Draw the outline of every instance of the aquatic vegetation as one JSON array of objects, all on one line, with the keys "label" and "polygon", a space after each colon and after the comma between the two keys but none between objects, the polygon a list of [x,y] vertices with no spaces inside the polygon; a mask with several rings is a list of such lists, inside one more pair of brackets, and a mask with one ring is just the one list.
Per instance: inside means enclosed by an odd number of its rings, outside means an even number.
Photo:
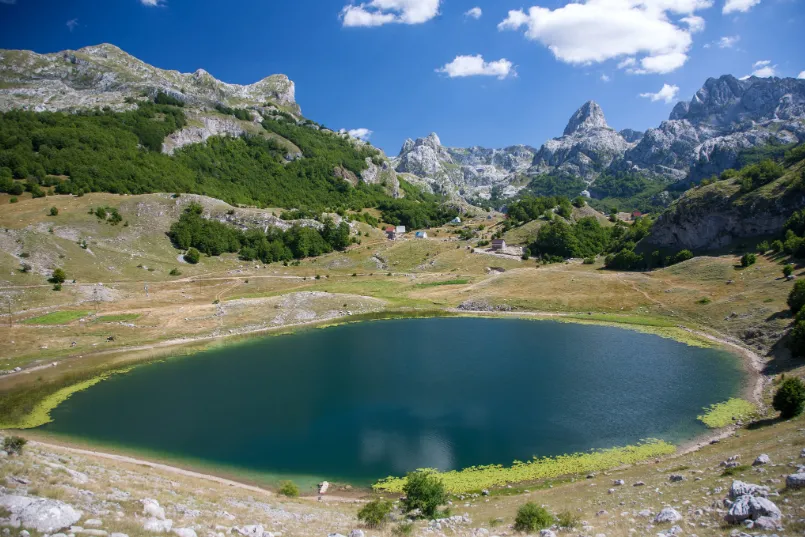
[{"label": "aquatic vegetation", "polygon": [[732,398],[725,402],[716,404],[704,409],[705,413],[697,418],[710,428],[718,428],[725,427],[732,424],[736,421],[749,419],[758,415],[758,409],[755,404],[745,400],[737,398]]},{"label": "aquatic vegetation", "polygon": [[[451,493],[465,493],[479,491],[486,488],[497,487],[512,483],[557,477],[564,475],[594,472],[634,463],[675,452],[675,447],[667,442],[651,439],[634,446],[629,446],[551,457],[537,458],[527,462],[515,461],[511,468],[500,465],[477,466],[464,469],[438,473],[447,491]],[[378,492],[402,493],[406,478],[390,477],[376,483],[373,487]]]},{"label": "aquatic vegetation", "polygon": [[5,423],[0,423],[0,429],[32,429],[51,422],[50,412],[76,393],[87,389],[105,380],[113,375],[128,372],[131,368],[108,371],[88,379],[65,387],[48,395],[40,401],[33,407],[32,411],[17,421]]}]

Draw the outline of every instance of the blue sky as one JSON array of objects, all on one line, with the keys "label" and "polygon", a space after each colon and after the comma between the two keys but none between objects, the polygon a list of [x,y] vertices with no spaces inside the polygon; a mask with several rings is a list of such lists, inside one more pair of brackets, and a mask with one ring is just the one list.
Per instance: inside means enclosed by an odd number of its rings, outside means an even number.
[{"label": "blue sky", "polygon": [[689,100],[706,79],[720,74],[805,77],[805,7],[802,0],[580,0],[577,4],[550,0],[198,0],[0,0],[0,47],[50,52],[109,42],[157,67],[191,72],[201,67],[223,81],[248,84],[274,73],[285,73],[296,83],[297,97],[305,115],[332,128],[372,130],[371,142],[395,156],[404,140],[438,132],[444,145],[500,147],[521,143],[539,147],[546,139],[560,135],[572,113],[588,99],[600,103],[612,127],[644,130],[667,118],[676,100]]}]

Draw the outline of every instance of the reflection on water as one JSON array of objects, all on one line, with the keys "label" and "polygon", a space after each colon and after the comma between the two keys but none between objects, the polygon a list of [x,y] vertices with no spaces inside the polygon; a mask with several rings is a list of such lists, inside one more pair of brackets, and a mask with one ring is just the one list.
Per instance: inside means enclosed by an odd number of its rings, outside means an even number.
[{"label": "reflection on water", "polygon": [[394,475],[404,474],[412,469],[421,468],[437,468],[441,470],[448,470],[455,469],[450,441],[435,431],[424,432],[417,437],[411,438],[398,433],[372,430],[363,432],[361,439],[361,462],[366,465],[380,465],[390,467]]}]

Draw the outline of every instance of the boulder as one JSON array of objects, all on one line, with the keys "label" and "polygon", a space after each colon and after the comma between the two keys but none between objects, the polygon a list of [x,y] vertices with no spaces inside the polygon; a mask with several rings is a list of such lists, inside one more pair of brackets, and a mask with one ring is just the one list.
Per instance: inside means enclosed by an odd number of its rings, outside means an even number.
[{"label": "boulder", "polygon": [[779,520],[769,517],[762,516],[757,519],[753,523],[752,529],[773,531],[782,530],[782,527]]},{"label": "boulder", "polygon": [[234,527],[233,529],[236,533],[245,537],[263,537],[264,531],[264,527],[259,524],[255,525],[247,525],[239,527]]},{"label": "boulder", "polygon": [[556,537],[556,533],[553,531],[549,529],[544,529],[540,531],[540,537]]},{"label": "boulder", "polygon": [[197,537],[196,531],[191,528],[175,528],[171,531],[179,537]]},{"label": "boulder", "polygon": [[27,528],[33,529],[41,533],[53,533],[60,529],[72,526],[81,518],[82,513],[66,503],[56,500],[29,497],[14,495],[0,496],[0,505],[10,511],[12,525],[18,523]]},{"label": "boulder", "polygon": [[144,499],[140,501],[143,505],[143,514],[147,516],[155,518],[161,520],[165,520],[165,513],[164,508],[160,507],[159,503],[153,499]]},{"label": "boulder", "polygon": [[759,466],[769,464],[772,462],[767,454],[760,454],[754,461],[752,465],[755,466]]},{"label": "boulder", "polygon": [[625,481],[621,479],[617,479],[619,480],[614,480],[613,483],[616,486],[621,486],[625,484]]},{"label": "boulder", "polygon": [[767,499],[762,497],[757,497],[745,495],[740,497],[733,503],[724,519],[730,523],[740,523],[746,520],[756,520],[762,517],[767,517],[777,519],[781,519],[781,513],[778,507],[774,503]]},{"label": "boulder", "polygon": [[672,474],[669,478],[671,482],[680,482],[685,480],[684,476],[677,474]]},{"label": "boulder", "polygon": [[792,489],[796,489],[805,488],[805,471],[800,473],[792,474],[786,477],[786,487]]},{"label": "boulder", "polygon": [[657,515],[654,520],[655,523],[671,523],[676,522],[682,519],[682,516],[674,508],[666,507],[661,510]]},{"label": "boulder", "polygon": [[363,531],[359,529],[355,529],[350,532],[350,537],[365,537],[365,535]]},{"label": "boulder", "polygon": [[171,531],[172,525],[172,520],[164,520],[153,517],[146,521],[143,525],[143,530],[154,533],[166,533]]},{"label": "boulder", "polygon": [[86,526],[99,527],[103,526],[103,522],[101,520],[97,519],[88,519],[82,524]]},{"label": "boulder", "polygon": [[769,491],[768,487],[747,483],[735,479],[732,484],[729,491],[729,496],[733,501],[745,495],[754,496],[768,496]]}]

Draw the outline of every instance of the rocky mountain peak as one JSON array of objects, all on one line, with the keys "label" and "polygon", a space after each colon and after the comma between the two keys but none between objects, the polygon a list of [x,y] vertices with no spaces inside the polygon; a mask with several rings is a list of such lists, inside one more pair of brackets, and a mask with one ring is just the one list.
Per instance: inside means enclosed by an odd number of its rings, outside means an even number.
[{"label": "rocky mountain peak", "polygon": [[439,148],[441,146],[441,142],[439,137],[434,131],[424,139],[424,143],[425,143],[435,149]]},{"label": "rocky mountain peak", "polygon": [[598,128],[609,128],[602,109],[595,101],[588,101],[581,106],[573,115],[570,119],[563,133],[564,136],[570,136],[578,132],[582,132]]}]

